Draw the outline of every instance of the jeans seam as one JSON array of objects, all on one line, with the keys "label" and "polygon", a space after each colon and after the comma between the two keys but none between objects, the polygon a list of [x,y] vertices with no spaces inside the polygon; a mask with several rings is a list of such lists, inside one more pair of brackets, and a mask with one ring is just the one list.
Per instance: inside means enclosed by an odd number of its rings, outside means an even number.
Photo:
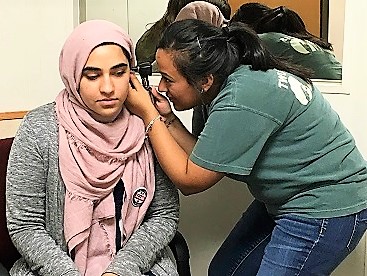
[{"label": "jeans seam", "polygon": [[303,269],[312,251],[315,247],[316,245],[320,240],[321,236],[322,236],[325,229],[326,229],[327,219],[323,219],[322,222],[320,229],[319,235],[318,235],[317,239],[316,239],[308,253],[307,257],[305,258],[304,262],[301,267],[297,275],[295,276],[299,276]]},{"label": "jeans seam", "polygon": [[241,260],[237,265],[235,269],[231,272],[230,276],[233,276],[236,272],[240,266],[244,261],[258,246],[271,235],[271,233],[267,235],[256,244],[257,245],[253,247]]},{"label": "jeans seam", "polygon": [[353,230],[351,234],[350,238],[346,246],[348,250],[348,251],[352,251],[350,249],[350,245],[352,241],[357,227],[358,221],[357,215],[356,213],[354,220],[354,225]]}]

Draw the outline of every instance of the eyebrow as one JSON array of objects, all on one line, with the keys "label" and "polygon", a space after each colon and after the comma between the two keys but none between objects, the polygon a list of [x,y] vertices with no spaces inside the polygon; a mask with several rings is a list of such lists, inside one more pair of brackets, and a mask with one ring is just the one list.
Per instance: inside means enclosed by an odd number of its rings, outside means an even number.
[{"label": "eyebrow", "polygon": [[[82,72],[83,70],[83,72],[88,71],[101,71],[101,68],[90,66],[86,66],[88,67],[83,68]],[[129,65],[125,63],[120,63],[116,65],[115,65],[109,69],[115,70],[113,69],[117,69],[122,67],[126,67]]]}]

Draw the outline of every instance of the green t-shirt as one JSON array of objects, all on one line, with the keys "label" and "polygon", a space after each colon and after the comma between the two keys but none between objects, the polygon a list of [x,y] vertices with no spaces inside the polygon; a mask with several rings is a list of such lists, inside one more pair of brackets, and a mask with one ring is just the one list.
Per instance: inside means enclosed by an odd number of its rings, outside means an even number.
[{"label": "green t-shirt", "polygon": [[230,177],[247,183],[250,190],[254,197],[265,203],[270,214],[297,213],[313,217],[331,217],[355,213],[367,207],[367,164],[356,147],[354,139],[342,123],[336,113],[318,90],[299,78],[285,72],[276,70],[260,71],[253,71],[247,66],[240,66],[227,80],[219,94],[212,102],[209,108],[209,117],[192,153],[190,159],[198,165],[211,170],[227,173]]},{"label": "green t-shirt", "polygon": [[333,52],[323,48],[312,42],[290,36],[280,33],[269,32],[269,33],[260,34],[259,36],[272,54],[288,59],[294,63],[299,64],[314,71],[312,78],[321,79],[327,79],[340,80],[342,77],[342,65],[336,58]]}]

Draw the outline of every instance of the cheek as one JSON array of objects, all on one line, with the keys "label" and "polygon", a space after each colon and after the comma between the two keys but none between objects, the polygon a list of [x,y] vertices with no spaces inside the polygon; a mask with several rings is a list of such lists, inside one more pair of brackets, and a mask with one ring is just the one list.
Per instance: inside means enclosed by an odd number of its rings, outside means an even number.
[{"label": "cheek", "polygon": [[190,99],[190,101],[194,101],[199,95],[198,91],[195,90],[195,88],[189,85],[188,85],[184,87],[183,86],[182,91],[184,91],[185,92],[181,95],[185,98],[188,99]]},{"label": "cheek", "polygon": [[95,88],[93,84],[93,83],[82,81],[81,82],[79,87],[79,91],[78,91],[82,100],[84,101],[88,101],[88,100],[92,95]]},{"label": "cheek", "polygon": [[116,83],[116,87],[115,87],[119,94],[124,95],[125,95],[125,99],[128,93],[129,85],[129,78],[123,78],[125,79],[121,79],[120,81]]}]

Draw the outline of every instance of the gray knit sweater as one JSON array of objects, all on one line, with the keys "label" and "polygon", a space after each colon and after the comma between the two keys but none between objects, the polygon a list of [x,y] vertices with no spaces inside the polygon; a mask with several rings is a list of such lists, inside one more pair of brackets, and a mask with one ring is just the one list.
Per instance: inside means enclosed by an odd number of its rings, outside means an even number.
[{"label": "gray knit sweater", "polygon": [[[59,173],[58,158],[58,132],[54,102],[40,107],[28,113],[21,125],[14,140],[9,159],[6,191],[7,213],[7,222],[10,235],[22,258],[16,262],[11,270],[10,274],[19,276],[34,275],[61,276],[59,275],[76,276],[81,275],[68,254],[63,232],[63,212],[65,189]],[[156,189],[154,197],[143,222],[137,231],[135,231],[124,247],[119,251],[107,270],[120,276],[132,275],[141,275],[150,270],[156,275],[177,275],[174,264],[167,254],[167,245],[174,235],[177,228],[179,216],[179,204],[178,193],[176,189],[156,163]]]}]

